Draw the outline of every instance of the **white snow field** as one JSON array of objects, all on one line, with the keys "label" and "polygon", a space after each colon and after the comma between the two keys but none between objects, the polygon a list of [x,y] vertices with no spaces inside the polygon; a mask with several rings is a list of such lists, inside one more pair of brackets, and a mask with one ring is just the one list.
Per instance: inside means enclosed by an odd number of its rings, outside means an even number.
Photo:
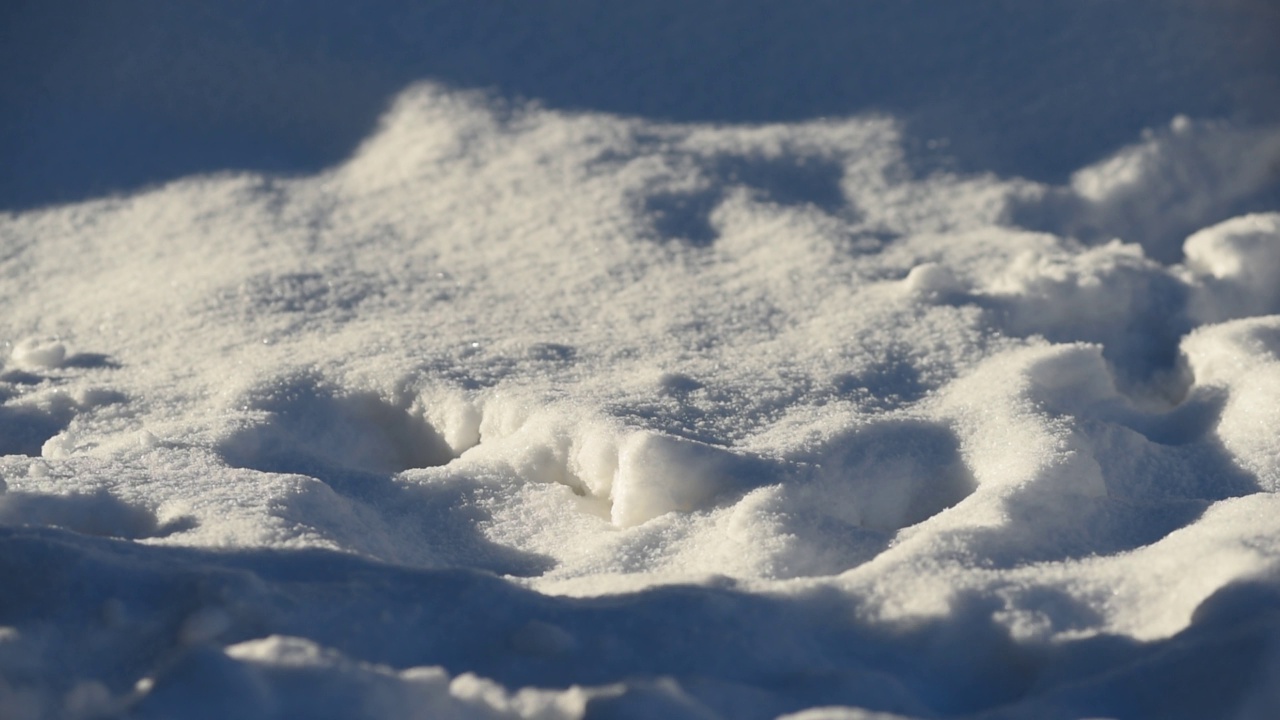
[{"label": "white snow field", "polygon": [[543,3],[128,2],[15,3],[0,19],[0,718],[784,718],[813,719],[1280,718],[1280,42],[1280,9],[1274,3],[1183,0]]}]

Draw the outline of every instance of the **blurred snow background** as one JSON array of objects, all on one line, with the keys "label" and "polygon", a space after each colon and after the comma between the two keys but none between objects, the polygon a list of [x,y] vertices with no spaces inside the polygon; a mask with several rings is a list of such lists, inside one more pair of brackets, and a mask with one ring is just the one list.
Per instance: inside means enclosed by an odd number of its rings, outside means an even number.
[{"label": "blurred snow background", "polygon": [[292,173],[313,172],[343,160],[369,134],[393,97],[412,82],[426,79],[564,110],[584,110],[678,122],[767,123],[882,112],[907,123],[906,145],[921,170],[940,164],[1054,183],[1179,114],[1258,125],[1280,121],[1276,6],[1266,0],[1037,0],[769,3],[714,0],[600,4],[575,2],[503,3],[373,1],[366,3],[124,0],[112,3],[13,0],[0,11],[0,105],[0,204],[20,208],[128,190],[196,173],[233,168]]}]

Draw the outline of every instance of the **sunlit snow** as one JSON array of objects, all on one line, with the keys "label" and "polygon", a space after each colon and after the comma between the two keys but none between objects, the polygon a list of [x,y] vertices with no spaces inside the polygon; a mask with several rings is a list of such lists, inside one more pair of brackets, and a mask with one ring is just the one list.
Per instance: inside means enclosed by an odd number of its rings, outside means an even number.
[{"label": "sunlit snow", "polygon": [[1271,718],[1280,714],[1280,119],[1275,38],[1280,16],[1270,3],[877,2],[804,6],[748,2],[600,6],[371,3],[367,9],[283,2],[273,10],[136,2],[66,14],[32,5],[6,12],[7,49],[0,134],[0,717],[7,718],[978,718]]}]

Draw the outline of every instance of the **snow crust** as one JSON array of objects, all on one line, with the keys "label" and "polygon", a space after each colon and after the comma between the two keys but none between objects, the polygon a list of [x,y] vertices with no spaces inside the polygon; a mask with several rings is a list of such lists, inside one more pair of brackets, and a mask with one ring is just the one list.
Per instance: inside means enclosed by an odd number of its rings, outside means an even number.
[{"label": "snow crust", "polygon": [[1236,213],[1276,192],[1280,131],[1275,125],[1177,116],[1055,186],[1017,177],[912,167],[903,122],[888,113],[757,125],[675,122],[547,107],[421,81],[399,92],[373,133],[341,164],[295,176],[240,171],[190,176],[137,192],[0,215],[0,717],[309,717],[432,718],[728,717],[875,718],[1273,717],[1280,703],[1280,209]]}]

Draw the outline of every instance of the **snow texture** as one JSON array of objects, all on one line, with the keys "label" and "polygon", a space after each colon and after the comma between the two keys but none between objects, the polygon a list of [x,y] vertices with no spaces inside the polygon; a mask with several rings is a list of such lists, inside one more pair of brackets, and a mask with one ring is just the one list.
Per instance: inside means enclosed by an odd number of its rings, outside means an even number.
[{"label": "snow texture", "polygon": [[1273,718],[1280,712],[1280,61],[1274,39],[1280,15],[1268,2],[980,2],[521,4],[371,2],[358,12],[336,3],[21,3],[3,13],[0,156],[0,718],[776,718]]}]

